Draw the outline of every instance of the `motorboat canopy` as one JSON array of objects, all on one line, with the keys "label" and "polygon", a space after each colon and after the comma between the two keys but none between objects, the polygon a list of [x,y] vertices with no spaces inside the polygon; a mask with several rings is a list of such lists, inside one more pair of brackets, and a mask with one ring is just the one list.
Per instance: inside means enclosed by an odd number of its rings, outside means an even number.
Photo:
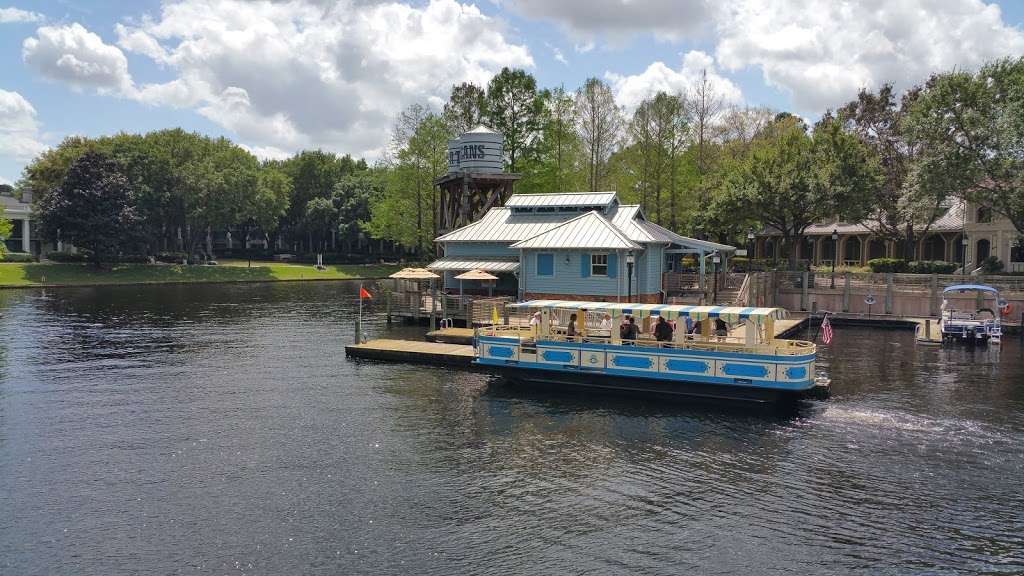
[{"label": "motorboat canopy", "polygon": [[943,290],[943,294],[958,292],[975,291],[992,293],[998,295],[998,290],[992,286],[973,284],[962,284],[958,285],[953,285],[948,287]]}]

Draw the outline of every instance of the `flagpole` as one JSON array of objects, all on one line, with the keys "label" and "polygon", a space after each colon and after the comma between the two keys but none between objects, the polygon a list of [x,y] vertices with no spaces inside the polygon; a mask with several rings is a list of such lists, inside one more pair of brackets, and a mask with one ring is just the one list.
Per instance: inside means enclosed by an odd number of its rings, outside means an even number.
[{"label": "flagpole", "polygon": [[[820,333],[821,323],[819,323],[819,324],[816,328],[815,334],[813,339],[810,341],[816,343],[819,333]],[[824,322],[824,320],[827,316],[828,315],[828,311],[823,311],[823,315],[822,322]]]},{"label": "flagpole", "polygon": [[359,284],[359,290],[357,294],[358,300],[359,301],[357,330],[356,337],[356,344],[362,344],[362,297],[363,289],[361,281]]}]

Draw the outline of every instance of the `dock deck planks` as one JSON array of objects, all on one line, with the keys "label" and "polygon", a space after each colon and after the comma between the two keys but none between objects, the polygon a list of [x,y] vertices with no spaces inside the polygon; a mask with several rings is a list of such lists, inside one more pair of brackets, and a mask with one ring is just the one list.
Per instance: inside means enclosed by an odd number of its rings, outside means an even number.
[{"label": "dock deck planks", "polygon": [[345,350],[346,356],[382,360],[465,366],[469,366],[474,358],[473,347],[469,345],[451,344],[390,339],[377,339],[356,345],[346,345]]}]

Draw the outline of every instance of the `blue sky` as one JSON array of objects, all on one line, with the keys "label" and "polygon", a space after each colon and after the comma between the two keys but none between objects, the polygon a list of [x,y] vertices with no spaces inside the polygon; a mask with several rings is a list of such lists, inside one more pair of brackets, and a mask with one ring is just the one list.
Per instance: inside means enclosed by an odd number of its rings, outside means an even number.
[{"label": "blue sky", "polygon": [[892,82],[902,89],[925,79],[931,71],[975,67],[994,57],[1024,55],[1024,3],[975,0],[863,0],[858,2],[742,0],[484,0],[474,3],[451,0],[428,0],[402,4],[369,0],[178,0],[170,1],[0,0],[0,182],[13,182],[33,155],[71,134],[95,135],[176,127],[230,137],[265,158],[314,147],[373,158],[382,154],[395,113],[414,102],[438,107],[453,82],[483,82],[503,65],[524,67],[534,74],[541,86],[575,88],[592,75],[609,83],[626,112],[655,90],[686,91],[703,69],[707,71],[726,104],[765,106],[813,118],[855,96],[857,89]]}]

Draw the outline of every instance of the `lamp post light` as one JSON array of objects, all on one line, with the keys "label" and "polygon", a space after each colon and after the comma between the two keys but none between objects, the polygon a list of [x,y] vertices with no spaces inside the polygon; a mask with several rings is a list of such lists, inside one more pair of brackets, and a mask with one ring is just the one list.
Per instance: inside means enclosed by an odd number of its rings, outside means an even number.
[{"label": "lamp post light", "polygon": [[719,272],[719,266],[721,259],[719,252],[715,251],[713,255],[714,272],[715,276],[714,281],[713,296],[711,304],[714,305],[717,301],[718,280]]},{"label": "lamp post light", "polygon": [[635,261],[635,257],[632,251],[631,251],[626,254],[627,272],[627,301],[632,301],[632,282],[633,270]]},{"label": "lamp post light", "polygon": [[833,240],[833,255],[831,269],[831,274],[830,289],[835,289],[835,264],[838,257],[838,240],[839,236],[836,228],[834,228],[830,238]]},{"label": "lamp post light", "polygon": [[969,244],[969,240],[966,234],[962,234],[962,238],[961,242],[962,246],[962,268],[961,266],[962,276],[967,274],[966,268],[967,250]]}]

